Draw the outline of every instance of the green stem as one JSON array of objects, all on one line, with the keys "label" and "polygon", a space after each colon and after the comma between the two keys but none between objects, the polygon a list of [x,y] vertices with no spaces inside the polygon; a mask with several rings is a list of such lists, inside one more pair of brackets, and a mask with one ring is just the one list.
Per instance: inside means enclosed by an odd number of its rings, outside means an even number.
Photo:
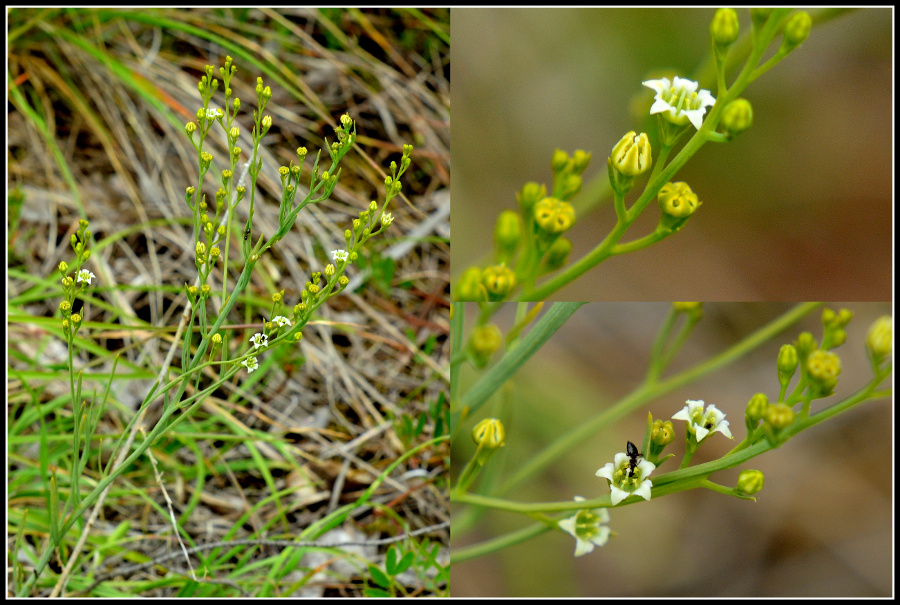
[{"label": "green stem", "polygon": [[610,408],[572,429],[521,465],[516,473],[498,489],[496,493],[506,493],[522,481],[536,474],[583,441],[593,436],[600,430],[649,402],[665,394],[692,382],[739,359],[748,352],[763,344],[819,307],[823,303],[802,303],[721,353],[663,381],[652,385],[643,384]]},{"label": "green stem", "polygon": [[495,552],[516,544],[521,543],[550,531],[555,528],[544,524],[538,523],[514,532],[470,546],[453,550],[450,557],[451,565],[462,562]]}]

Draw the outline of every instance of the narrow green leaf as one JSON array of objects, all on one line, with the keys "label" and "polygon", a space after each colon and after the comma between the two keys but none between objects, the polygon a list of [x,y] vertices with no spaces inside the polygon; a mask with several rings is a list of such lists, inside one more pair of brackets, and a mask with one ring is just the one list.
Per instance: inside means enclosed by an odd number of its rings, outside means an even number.
[{"label": "narrow green leaf", "polygon": [[457,430],[464,413],[467,417],[473,414],[511,377],[545,344],[579,307],[586,303],[580,302],[569,302],[565,303],[554,303],[535,324],[533,328],[525,335],[517,346],[505,354],[502,360],[481,377],[455,404],[455,410],[451,415],[451,430]]}]

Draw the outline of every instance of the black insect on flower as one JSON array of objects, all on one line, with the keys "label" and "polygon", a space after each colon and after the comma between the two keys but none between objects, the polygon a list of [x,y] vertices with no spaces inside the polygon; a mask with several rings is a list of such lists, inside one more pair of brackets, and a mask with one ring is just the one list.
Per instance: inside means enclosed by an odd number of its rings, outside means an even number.
[{"label": "black insect on flower", "polygon": [[633,477],[635,468],[638,464],[638,458],[643,456],[642,452],[639,452],[637,446],[628,440],[626,449],[626,453],[629,458],[628,477]]}]

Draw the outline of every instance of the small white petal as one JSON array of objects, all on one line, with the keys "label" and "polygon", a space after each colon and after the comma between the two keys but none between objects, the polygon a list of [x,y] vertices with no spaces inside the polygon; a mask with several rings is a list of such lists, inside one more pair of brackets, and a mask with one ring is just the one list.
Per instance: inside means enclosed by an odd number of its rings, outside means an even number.
[{"label": "small white petal", "polygon": [[596,471],[595,475],[599,477],[605,478],[612,482],[613,478],[614,468],[614,463],[607,463],[606,465],[597,471]]},{"label": "small white petal", "polygon": [[611,501],[613,505],[616,505],[625,499],[631,494],[628,492],[619,488],[613,484],[610,485],[611,491]]},{"label": "small white petal", "polygon": [[79,270],[76,281],[79,282],[85,282],[89,285],[91,284],[91,280],[96,277],[93,273],[88,270]]},{"label": "small white petal", "polygon": [[591,552],[594,550],[594,545],[592,542],[581,539],[576,539],[576,548],[574,556],[578,557]]},{"label": "small white petal", "polygon": [[706,437],[709,432],[709,430],[705,428],[701,425],[695,425],[694,427],[695,429],[696,439],[698,443],[702,441]]},{"label": "small white petal", "polygon": [[651,493],[652,483],[650,479],[645,479],[637,489],[632,493],[641,497],[642,497],[646,500],[651,500]]},{"label": "small white petal", "polygon": [[676,76],[673,78],[672,87],[684,89],[691,93],[695,92],[699,86],[698,82]]},{"label": "small white petal", "polygon": [[703,116],[705,112],[705,108],[701,108],[696,110],[684,110],[682,113],[689,118],[688,119],[695,128],[699,130],[702,124]]}]

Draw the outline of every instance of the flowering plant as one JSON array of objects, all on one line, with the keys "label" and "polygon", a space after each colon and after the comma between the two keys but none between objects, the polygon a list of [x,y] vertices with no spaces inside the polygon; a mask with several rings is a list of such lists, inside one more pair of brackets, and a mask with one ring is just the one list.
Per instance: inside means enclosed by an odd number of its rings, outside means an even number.
[{"label": "flowering plant", "polygon": [[[771,105],[789,101],[766,87],[767,74],[802,69],[793,60],[816,62],[804,48],[815,41],[817,28],[842,12],[824,10],[739,13],[740,23],[707,13],[716,26],[716,37],[680,31],[657,36],[657,45],[676,47],[655,52],[675,64],[697,48],[678,45],[672,38],[701,38],[711,51],[695,69],[639,71],[661,20],[656,11],[629,12],[601,10],[590,24],[623,21],[635,40],[649,38],[644,45],[608,52],[613,43],[598,34],[595,52],[601,57],[629,57],[590,67],[572,66],[578,77],[552,88],[545,102],[569,117],[569,96],[580,90],[603,98],[585,102],[575,118],[541,121],[541,128],[521,134],[526,116],[536,111],[543,96],[497,90],[507,104],[520,97],[522,106],[489,130],[494,136],[475,154],[470,141],[460,159],[462,190],[456,219],[463,244],[454,249],[454,299],[470,301],[529,300],[637,300],[650,290],[650,300],[666,300],[670,284],[688,293],[697,282],[740,291],[741,286],[752,294],[721,298],[739,300],[760,297],[761,289],[726,277],[771,274],[761,257],[784,263],[794,260],[798,271],[817,266],[789,252],[778,258],[781,247],[769,242],[770,236],[792,251],[793,241],[777,240],[804,216],[824,233],[830,227],[814,184],[850,173],[828,170],[814,179],[783,156],[782,140],[809,149],[816,137],[830,136],[829,124],[818,118],[817,94],[794,110],[810,116],[802,140],[776,120]],[[553,177],[516,186],[515,202],[499,190],[515,167],[531,169],[536,147],[565,122],[570,145],[587,151],[546,149]],[[566,70],[549,59],[544,74],[534,76],[534,90],[543,82],[565,80]],[[536,205],[549,197],[565,220],[552,223],[539,217]],[[631,123],[610,135],[616,112],[601,110],[608,97],[619,112],[630,114]],[[516,132],[508,159],[494,141],[504,129]],[[486,156],[496,156],[496,178],[481,178]],[[802,36],[807,15],[812,19],[811,39],[799,47],[794,45]],[[514,86],[528,71],[523,68],[497,88]],[[852,299],[852,287],[829,282],[828,286]],[[834,253],[820,239],[812,244],[824,258]],[[591,50],[587,41],[570,52],[579,58]],[[722,273],[721,281],[695,279],[714,270]],[[884,262],[884,245],[865,248]],[[882,155],[890,151],[882,145],[874,156],[883,175]],[[856,213],[857,206],[844,201],[843,214]],[[627,83],[614,80],[616,72],[630,75]],[[585,144],[601,130],[603,142]],[[677,186],[684,191],[682,196],[665,196]],[[886,191],[879,179],[879,209]],[[802,83],[793,72],[782,81]],[[633,33],[646,19],[648,32]],[[704,241],[684,241],[693,232]],[[498,270],[507,274],[500,282],[493,279]],[[885,243],[885,230],[879,230],[879,242]],[[528,22],[524,14],[512,23]],[[572,24],[560,17],[560,28]],[[710,250],[708,259],[696,250]],[[782,99],[763,103],[765,96]],[[808,88],[819,81],[810,77]],[[803,203],[814,197],[817,205]],[[606,272],[595,268],[605,262]]]},{"label": "flowering plant", "polygon": [[[469,578],[467,562],[538,538],[545,556],[540,564],[519,571],[550,586],[562,565],[547,562],[556,544],[579,557],[624,540],[649,543],[663,552],[681,547],[675,538],[686,501],[706,510],[701,520],[690,516],[684,523],[714,528],[724,523],[708,492],[734,497],[736,511],[758,510],[763,517],[791,486],[789,476],[774,469],[791,468],[815,435],[829,440],[828,423],[842,417],[844,427],[875,411],[890,413],[884,402],[890,399],[892,319],[878,316],[888,305],[858,305],[865,325],[853,324],[854,310],[823,308],[817,328],[811,315],[823,305],[803,302],[772,318],[763,305],[674,303],[665,315],[661,306],[597,303],[518,304],[508,329],[487,321],[472,304],[454,305],[454,383],[452,387],[453,457],[467,460],[450,495],[457,508],[451,524],[462,545],[451,552],[456,575]],[[689,346],[702,347],[702,341],[715,342],[701,360],[693,349],[690,364],[678,359]],[[826,492],[845,481],[840,470],[823,476]],[[638,524],[615,512],[626,505],[640,508]],[[770,316],[763,326],[735,326],[744,317]],[[669,397],[672,392],[707,393],[702,400]],[[643,332],[648,322],[660,323],[655,339]],[[730,341],[720,351],[717,323]],[[668,533],[663,545],[652,534],[657,531]],[[890,438],[890,427],[872,439]],[[474,543],[465,537],[470,531],[480,538]],[[515,516],[525,519],[525,524],[504,519]],[[561,353],[566,345],[580,355]],[[634,360],[646,356],[646,369]],[[549,341],[554,345],[552,352],[542,350]],[[508,304],[500,316],[512,316]],[[614,425],[627,426],[627,436]],[[752,510],[746,501],[760,501]],[[537,537],[552,531],[556,537]],[[605,585],[616,578],[612,571]]]},{"label": "flowering plant", "polygon": [[[369,501],[384,482],[404,492],[406,484],[441,483],[439,454],[434,474],[423,473],[417,455],[440,449],[444,398],[439,396],[442,368],[411,338],[390,325],[391,335],[374,337],[366,323],[379,315],[334,320],[333,298],[353,290],[365,298],[373,258],[393,262],[390,234],[404,228],[409,215],[396,206],[414,162],[412,145],[388,142],[378,162],[353,164],[366,148],[357,142],[357,121],[307,97],[308,111],[321,114],[308,127],[322,131],[323,147],[318,154],[294,143],[286,154],[275,141],[317,141],[318,135],[299,136],[283,120],[305,120],[306,111],[293,111],[290,98],[260,79],[242,78],[230,56],[222,52],[223,66],[202,68],[181,99],[149,86],[189,117],[174,126],[145,106],[115,127],[137,128],[143,118],[180,139],[172,142],[154,132],[145,138],[147,156],[160,163],[151,174],[177,195],[163,197],[159,205],[174,216],[153,217],[118,232],[118,215],[101,216],[95,205],[66,233],[67,222],[47,219],[55,238],[58,225],[75,257],[57,265],[46,282],[59,307],[57,317],[19,318],[17,322],[43,326],[39,338],[64,352],[42,376],[29,376],[9,392],[32,392],[31,401],[16,396],[9,413],[20,421],[10,429],[14,504],[9,510],[19,538],[11,548],[11,590],[21,596],[70,595],[73,590],[122,597],[117,578],[134,574],[106,556],[143,560],[139,550],[170,533],[183,560],[150,571],[166,574],[171,597],[190,584],[208,596],[291,594],[322,578],[304,574],[301,553],[287,541],[316,540],[327,531],[353,526],[352,538],[325,537],[331,555],[344,544],[366,546],[365,565],[340,572],[364,577],[358,592],[378,596],[446,591],[447,580],[430,571],[442,566],[433,551],[429,560],[416,550],[429,539],[406,541],[408,514],[391,517],[399,537],[385,556],[359,530],[382,531]],[[367,364],[355,367],[352,387],[366,392],[348,403],[339,384],[320,394],[304,390],[298,368],[312,349],[324,380],[337,375],[358,350],[372,353]],[[356,431],[335,430],[349,406],[355,406],[347,425],[363,431],[380,426],[358,444],[384,434],[377,461],[330,445],[350,441]],[[382,346],[381,338],[413,354],[390,372],[371,372],[384,356],[368,349],[370,341]],[[57,98],[25,77],[10,87],[18,108],[28,116],[29,102]],[[233,517],[226,528],[197,530],[207,510],[205,484],[217,493],[216,518]],[[437,378],[408,395],[391,381],[411,377],[421,363]],[[331,473],[344,473],[334,492],[334,504],[309,517],[310,507],[332,496],[321,489]],[[321,448],[321,463],[336,455],[354,464],[325,471],[302,457]],[[68,377],[68,392],[54,394],[52,405],[43,396],[45,383],[55,387],[54,372]],[[332,344],[333,326],[350,326],[353,347]],[[134,527],[123,513],[141,509],[154,529]],[[188,57],[185,70],[171,69],[168,76],[193,79],[198,64]],[[220,561],[217,552],[232,538],[249,538]],[[380,136],[380,123],[366,119],[359,135]],[[123,268],[150,257],[134,282]],[[353,500],[337,504],[348,471]],[[129,157],[126,174],[144,175],[139,160]],[[299,342],[314,324],[325,339]],[[130,596],[148,594],[158,588],[135,588],[128,578]],[[417,472],[402,476],[394,470],[411,461]],[[121,243],[129,262],[105,248]],[[285,536],[276,550],[257,548],[280,537]],[[119,150],[133,140],[122,136],[110,150]],[[154,284],[162,258],[166,277]],[[310,565],[321,573],[332,561]],[[426,523],[424,534],[445,528]],[[45,11],[28,22],[44,24]],[[124,313],[136,300],[139,313]],[[414,136],[404,125],[398,137]],[[211,581],[229,575],[227,586]],[[233,489],[242,496],[227,504]],[[115,98],[106,87],[104,103]],[[422,414],[420,397],[429,399]]]}]

